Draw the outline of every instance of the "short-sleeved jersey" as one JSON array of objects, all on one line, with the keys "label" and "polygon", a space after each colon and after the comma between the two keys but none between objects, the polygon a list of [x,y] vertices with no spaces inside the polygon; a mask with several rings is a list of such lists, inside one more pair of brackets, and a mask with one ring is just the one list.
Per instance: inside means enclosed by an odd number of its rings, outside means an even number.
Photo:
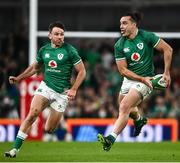
[{"label": "short-sleeved jersey", "polygon": [[36,61],[41,64],[44,64],[44,81],[47,85],[49,87],[55,91],[59,93],[61,93],[70,88],[71,84],[70,82],[73,66],[81,62],[81,59],[77,51],[74,47],[69,44],[65,43],[63,43],[61,47],[57,48],[53,48],[52,49],[51,44],[47,44],[40,49],[36,58]]},{"label": "short-sleeved jersey", "polygon": [[138,32],[135,38],[133,39],[127,39],[127,38],[122,36],[115,44],[114,49],[115,53],[115,57],[116,61],[124,59],[126,59],[128,67],[128,69],[137,74],[144,77],[147,76],[153,76],[154,74],[154,70],[153,57],[154,47],[159,43],[160,39],[160,38],[153,33],[142,30],[138,30]]}]

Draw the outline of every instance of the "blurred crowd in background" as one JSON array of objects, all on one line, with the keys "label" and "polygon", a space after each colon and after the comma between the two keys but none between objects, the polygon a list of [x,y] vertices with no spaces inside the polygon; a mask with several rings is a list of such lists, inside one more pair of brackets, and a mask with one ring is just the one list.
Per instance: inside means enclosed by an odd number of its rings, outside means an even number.
[{"label": "blurred crowd in background", "polygon": [[[77,39],[75,45],[79,52],[79,54],[84,62],[87,71],[87,75],[85,80],[78,92],[75,100],[70,102],[65,114],[65,118],[109,118],[118,116],[118,96],[122,81],[122,78],[117,70],[116,64],[114,58],[113,51],[113,46],[116,40],[114,39]],[[1,39],[0,60],[0,66],[5,75],[5,81],[0,92],[0,118],[19,118],[20,112],[20,100],[19,85],[10,85],[7,78],[11,75],[17,75],[23,71],[28,65],[28,39],[22,30],[20,33],[11,33],[2,40]],[[173,59],[171,71],[172,82],[171,86],[164,91],[154,91],[150,98],[144,101],[140,106],[142,113],[148,117],[153,118],[176,118],[180,119],[180,53],[180,49],[176,40],[167,40],[174,49]],[[163,72],[163,55],[157,54],[155,52],[154,58],[154,62],[156,70],[156,74]],[[71,44],[70,40],[67,41]]]}]

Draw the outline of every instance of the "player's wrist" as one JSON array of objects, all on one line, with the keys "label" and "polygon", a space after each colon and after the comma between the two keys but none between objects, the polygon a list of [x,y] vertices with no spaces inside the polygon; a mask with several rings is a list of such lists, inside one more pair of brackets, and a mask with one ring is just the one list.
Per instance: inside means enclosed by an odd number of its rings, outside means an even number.
[{"label": "player's wrist", "polygon": [[73,87],[72,86],[71,90],[76,91],[77,91],[77,88]]},{"label": "player's wrist", "polygon": [[144,83],[145,79],[144,77],[140,77],[140,82]]},{"label": "player's wrist", "polygon": [[170,74],[169,70],[165,70],[164,73],[165,75],[169,75]]}]

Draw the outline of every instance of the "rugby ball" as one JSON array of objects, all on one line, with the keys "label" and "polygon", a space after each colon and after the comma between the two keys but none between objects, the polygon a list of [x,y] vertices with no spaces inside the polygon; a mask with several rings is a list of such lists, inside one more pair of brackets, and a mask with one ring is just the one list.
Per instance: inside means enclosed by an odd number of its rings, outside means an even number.
[{"label": "rugby ball", "polygon": [[159,74],[155,75],[151,81],[152,83],[152,85],[154,89],[163,90],[166,88],[167,88],[167,84],[163,78],[163,74]]}]

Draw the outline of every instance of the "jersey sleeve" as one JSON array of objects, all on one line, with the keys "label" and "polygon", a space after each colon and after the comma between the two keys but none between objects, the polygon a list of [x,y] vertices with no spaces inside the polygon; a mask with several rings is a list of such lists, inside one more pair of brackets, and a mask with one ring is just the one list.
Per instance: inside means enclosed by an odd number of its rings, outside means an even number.
[{"label": "jersey sleeve", "polygon": [[43,49],[44,48],[40,48],[37,54],[36,61],[37,63],[41,63],[42,65],[43,61],[42,55]]},{"label": "jersey sleeve", "polygon": [[81,58],[78,53],[78,52],[75,48],[71,48],[70,54],[71,52],[71,57],[73,65],[75,65],[81,62]]},{"label": "jersey sleeve", "polygon": [[119,40],[118,40],[114,46],[114,53],[115,59],[116,61],[125,59],[124,53],[123,50],[123,46],[122,39],[121,39]]},{"label": "jersey sleeve", "polygon": [[148,32],[147,36],[149,44],[153,47],[156,47],[160,40],[160,38],[155,34],[151,32]]}]

